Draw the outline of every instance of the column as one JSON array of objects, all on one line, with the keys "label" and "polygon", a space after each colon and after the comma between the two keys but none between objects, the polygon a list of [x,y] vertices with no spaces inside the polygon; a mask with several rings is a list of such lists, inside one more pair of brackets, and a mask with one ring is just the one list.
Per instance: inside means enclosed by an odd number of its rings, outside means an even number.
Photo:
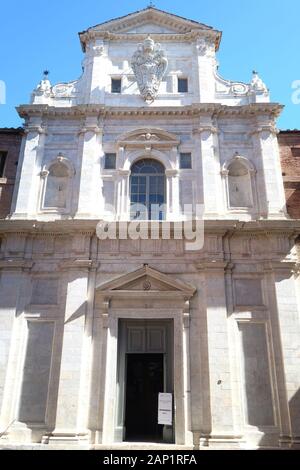
[{"label": "column", "polygon": [[[93,104],[105,104],[105,95],[107,86],[110,86],[107,81],[107,72],[109,68],[110,61],[108,55],[108,45],[105,44],[103,39],[97,39],[87,45],[87,51],[86,63],[87,73],[87,88],[86,90],[87,102]],[[110,92],[110,87],[108,91]]]},{"label": "column", "polygon": [[272,218],[282,218],[286,217],[286,204],[281,168],[277,136],[277,129],[271,124],[261,119],[257,121],[257,128],[252,134],[253,145],[257,163],[257,181],[258,199],[260,206],[260,212],[262,216]]},{"label": "column", "polygon": [[179,185],[178,170],[166,170],[165,175],[166,173],[166,220],[171,221],[175,221],[180,217],[179,204]]},{"label": "column", "polygon": [[42,127],[42,118],[33,118],[25,129],[25,136],[22,145],[13,198],[12,209],[12,219],[33,217],[36,213],[39,201],[38,200],[40,177],[39,173],[41,169],[41,164],[43,157],[46,130]]},{"label": "column", "polygon": [[[90,417],[95,411],[93,404],[92,382],[93,374],[98,365],[93,360],[94,325],[94,301],[96,282],[97,262],[93,262],[90,267],[88,285],[86,317],[84,332],[82,355],[82,361],[81,378],[79,394],[78,425],[78,434],[79,438],[87,439],[87,433],[91,440],[93,437],[93,431],[90,427]],[[97,239],[95,236],[92,242],[95,251],[97,249]]]},{"label": "column", "polygon": [[[103,331],[103,347],[106,339],[107,350],[106,351],[106,365],[105,370],[107,371],[103,384],[105,387],[105,391],[103,395],[104,399],[103,428],[103,443],[110,444],[114,442],[115,438],[114,433],[115,433],[116,417],[116,398],[117,387],[116,383],[117,369],[117,358],[118,336],[118,319],[110,314],[109,313],[107,320],[107,331],[105,337],[105,331]],[[104,321],[103,326],[105,330],[106,325]],[[102,366],[104,359],[103,355]]]},{"label": "column", "polygon": [[0,343],[1,347],[0,382],[1,426],[0,432],[6,431],[11,441],[27,442],[34,441],[34,430],[19,421],[19,405],[23,373],[24,333],[24,329],[26,329],[26,323],[22,314],[25,309],[25,305],[29,305],[31,292],[30,285],[30,276],[29,271],[33,263],[20,260],[14,262],[15,266],[10,268],[5,266],[6,262],[2,261],[4,265],[1,275],[0,292],[1,305],[0,314]]},{"label": "column", "polygon": [[190,354],[191,408],[191,427],[193,434],[195,449],[197,449],[199,445],[201,433],[203,430],[203,400],[206,394],[205,383],[203,380],[203,375],[205,368],[205,363],[207,359],[207,349],[206,318],[205,301],[203,287],[204,274],[195,273],[189,280],[192,285],[197,288],[198,295],[194,296],[190,301],[190,325],[189,329],[190,343]]},{"label": "column", "polygon": [[11,270],[3,268],[1,272],[0,285],[0,297],[1,301],[0,310],[0,399],[1,421],[1,432],[3,428],[9,425],[9,421],[14,418],[10,413],[12,402],[12,392],[11,387],[13,379],[10,374],[12,361],[9,361],[9,355],[12,360],[12,350],[14,349],[13,340],[13,329],[17,311],[20,288],[22,282],[23,274],[21,270]]},{"label": "column", "polygon": [[101,216],[102,200],[100,180],[101,176],[101,169],[100,160],[103,155],[102,140],[102,128],[98,127],[98,117],[86,117],[85,127],[80,132],[81,136],[79,146],[79,160],[81,163],[81,170],[77,180],[79,186],[78,207],[76,217],[81,218],[98,218]]},{"label": "column", "polygon": [[130,216],[129,211],[129,205],[130,189],[129,185],[131,172],[126,170],[119,170],[119,179],[118,184],[119,188],[118,193],[118,200],[117,207],[118,213],[117,215],[119,220],[128,220]]},{"label": "column", "polygon": [[[289,416],[289,432],[290,446],[296,449],[300,449],[300,367],[300,311],[297,296],[297,283],[299,279],[299,270],[292,271],[293,267],[291,262],[287,267],[275,267],[274,276],[275,289],[276,293],[279,334],[280,338],[285,386],[284,395],[287,403]],[[283,421],[283,428],[287,429],[286,422]],[[275,349],[280,348],[280,344],[275,345]]]},{"label": "column", "polygon": [[90,407],[89,418],[89,428],[92,433],[92,444],[103,444],[104,438],[103,432],[104,426],[104,404],[105,400],[107,351],[108,331],[108,323],[109,299],[97,298],[96,294],[94,319],[93,324],[93,347],[92,356],[93,354],[92,367],[93,373],[91,379]]},{"label": "column", "polygon": [[221,262],[217,262],[212,266],[210,265],[204,266],[205,272],[206,296],[207,322],[207,339],[208,357],[206,374],[208,375],[208,390],[203,404],[205,409],[210,410],[210,423],[205,423],[205,427],[210,429],[210,433],[204,437],[204,445],[221,448],[227,445],[232,447],[234,443],[233,439],[234,435],[233,416],[232,389],[231,377],[228,323],[226,301],[225,278],[224,271],[225,263]]},{"label": "column", "polygon": [[191,361],[190,338],[190,301],[185,299],[185,305],[183,313],[183,359],[184,381],[184,398],[185,420],[185,445],[193,445],[193,439],[191,413],[191,367],[190,369]]},{"label": "column", "polygon": [[[65,273],[65,291],[66,301],[64,318],[61,327],[63,331],[58,394],[55,429],[51,435],[50,441],[65,442],[63,441],[78,442],[78,434],[82,434],[82,428],[78,425],[82,423],[82,419],[78,420],[81,405],[80,400],[82,396],[82,382],[84,379],[86,365],[85,344],[87,303],[88,295],[88,268],[79,269],[75,266]],[[84,405],[88,408],[88,402]]]},{"label": "column", "polygon": [[202,180],[203,188],[204,204],[205,208],[204,217],[209,218],[213,218],[218,217],[223,210],[223,198],[220,160],[218,150],[218,130],[213,125],[213,123],[210,117],[201,118],[200,127],[193,132],[199,135],[199,142],[201,150],[202,171],[198,177],[202,174]]},{"label": "column", "polygon": [[197,38],[195,46],[196,50],[195,56],[197,61],[196,68],[197,66],[197,75],[198,81],[197,86],[199,87],[196,97],[200,96],[200,103],[211,103],[215,102],[215,78],[216,58],[215,45],[212,39],[200,37],[201,38]]},{"label": "column", "polygon": [[183,315],[179,315],[174,318],[174,389],[175,411],[175,441],[176,445],[185,445],[187,436],[186,427],[187,422],[186,411],[186,397],[185,388],[186,382],[185,378],[186,366],[186,357],[184,347],[184,334]]}]

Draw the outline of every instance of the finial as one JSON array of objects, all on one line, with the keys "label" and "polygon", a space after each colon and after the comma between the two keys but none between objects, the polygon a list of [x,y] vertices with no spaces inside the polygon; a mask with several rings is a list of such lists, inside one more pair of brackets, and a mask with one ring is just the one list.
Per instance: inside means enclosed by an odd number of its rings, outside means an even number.
[{"label": "finial", "polygon": [[45,70],[43,71],[44,77],[44,79],[48,79],[47,78],[50,73],[49,70]]},{"label": "finial", "polygon": [[155,5],[153,1],[151,0],[150,1],[148,5],[148,8],[152,8],[156,6]]},{"label": "finial", "polygon": [[255,70],[254,70],[251,72],[255,75],[259,73]]}]

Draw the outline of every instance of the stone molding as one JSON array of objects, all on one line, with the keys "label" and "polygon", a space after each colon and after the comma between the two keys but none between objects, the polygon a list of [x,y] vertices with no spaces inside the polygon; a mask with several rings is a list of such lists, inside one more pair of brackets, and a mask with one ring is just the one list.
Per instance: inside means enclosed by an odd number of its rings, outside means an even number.
[{"label": "stone molding", "polygon": [[84,134],[87,133],[93,133],[97,135],[102,135],[103,131],[103,128],[96,126],[85,126],[78,131],[78,135]]},{"label": "stone molding", "polygon": [[[24,219],[16,219],[12,220],[6,219],[0,220],[0,235],[7,236],[12,233],[22,233],[23,235],[32,234],[45,237],[50,236],[64,234],[79,234],[94,235],[96,230],[97,225],[101,219],[79,219],[59,220],[48,222]],[[234,219],[229,219],[211,220],[205,220],[205,230],[206,234],[215,233],[221,236],[225,236],[230,233],[237,233],[244,234],[248,236],[265,235],[282,235],[283,233],[291,237],[296,238],[300,235],[300,220],[291,219],[269,220],[264,220],[241,222]],[[172,234],[173,227],[178,221],[170,222]]]},{"label": "stone molding", "polygon": [[[177,280],[170,276],[162,273],[146,265],[141,268],[133,272],[120,276],[116,279],[107,282],[96,288],[96,295],[106,299],[119,298],[132,298],[133,293],[135,298],[143,298],[147,295],[147,299],[151,297],[156,299],[157,297],[166,299],[179,298],[183,298],[187,302],[196,293],[196,288],[181,281]],[[169,290],[152,290],[151,287],[143,290],[129,290],[122,288],[132,282],[133,282],[138,280],[146,276],[159,282],[160,282],[165,286],[169,286]]]},{"label": "stone molding", "polygon": [[220,134],[220,132],[218,128],[214,126],[204,126],[202,127],[201,127],[193,129],[193,134],[200,134],[200,135],[205,132],[207,132],[211,134]]},{"label": "stone molding", "polygon": [[154,128],[141,128],[136,130],[132,132],[126,133],[119,137],[117,144],[119,148],[125,149],[126,147],[137,148],[141,148],[145,147],[149,148],[176,148],[180,145],[180,141],[176,135],[166,131],[160,128]]},{"label": "stone molding", "polygon": [[47,135],[47,132],[45,128],[41,126],[26,126],[24,129],[24,134],[27,135],[30,133],[37,133],[41,135],[43,135],[41,134]]},{"label": "stone molding", "polygon": [[101,105],[91,104],[79,105],[68,107],[58,107],[46,105],[22,105],[17,108],[20,117],[24,118],[32,116],[71,116],[75,117],[98,116],[104,117],[117,116],[132,116],[136,117],[141,116],[191,116],[195,117],[203,115],[216,117],[223,116],[260,116],[264,114],[277,118],[284,107],[276,103],[260,103],[238,106],[228,106],[216,103],[201,103],[178,107],[154,107],[108,107]]},{"label": "stone molding", "polygon": [[248,134],[250,136],[262,133],[263,132],[268,132],[273,135],[276,136],[280,133],[279,129],[272,125],[265,125],[267,126],[263,126],[259,127]]}]

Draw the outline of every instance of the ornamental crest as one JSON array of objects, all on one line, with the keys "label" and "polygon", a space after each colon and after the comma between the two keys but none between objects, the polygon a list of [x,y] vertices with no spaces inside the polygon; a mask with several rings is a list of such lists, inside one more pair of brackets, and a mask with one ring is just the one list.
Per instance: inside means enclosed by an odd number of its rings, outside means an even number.
[{"label": "ornamental crest", "polygon": [[157,95],[161,81],[167,69],[168,62],[164,52],[159,43],[155,43],[150,36],[144,40],[144,42],[138,45],[138,49],[134,54],[131,61],[131,65],[137,81],[140,92],[146,102],[153,102]]}]

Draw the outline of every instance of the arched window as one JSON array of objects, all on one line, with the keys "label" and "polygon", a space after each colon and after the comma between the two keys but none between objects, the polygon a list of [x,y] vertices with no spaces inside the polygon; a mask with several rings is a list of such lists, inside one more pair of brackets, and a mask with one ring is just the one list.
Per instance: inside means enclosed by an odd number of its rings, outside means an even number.
[{"label": "arched window", "polygon": [[233,160],[226,165],[226,170],[222,173],[227,176],[228,204],[230,208],[241,208],[245,209],[253,207],[253,192],[252,177],[254,174],[254,169],[246,158],[237,155]]},{"label": "arched window", "polygon": [[46,210],[53,210],[63,212],[69,211],[70,194],[71,188],[71,179],[74,174],[73,168],[70,162],[66,158],[59,156],[49,165],[48,169],[45,169],[41,174],[42,177],[46,178],[44,184],[44,195],[42,208]]},{"label": "arched window", "polygon": [[165,180],[165,168],[161,163],[153,159],[142,159],[133,164],[131,169],[130,192],[131,207],[130,214],[132,220],[138,219],[141,220],[164,220],[166,211],[165,208],[165,189],[166,185]]}]

